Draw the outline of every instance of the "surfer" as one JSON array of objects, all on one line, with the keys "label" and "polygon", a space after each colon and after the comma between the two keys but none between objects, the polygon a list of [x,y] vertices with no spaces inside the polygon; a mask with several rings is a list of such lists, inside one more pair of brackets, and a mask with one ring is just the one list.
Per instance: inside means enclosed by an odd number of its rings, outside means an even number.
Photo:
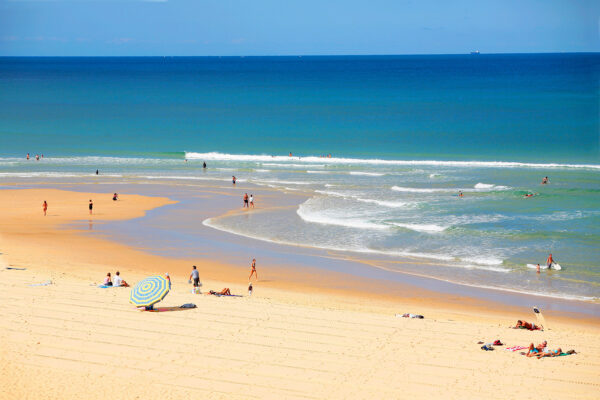
[{"label": "surfer", "polygon": [[549,270],[552,266],[552,265],[554,262],[553,258],[551,253],[550,253],[547,259],[547,266]]}]

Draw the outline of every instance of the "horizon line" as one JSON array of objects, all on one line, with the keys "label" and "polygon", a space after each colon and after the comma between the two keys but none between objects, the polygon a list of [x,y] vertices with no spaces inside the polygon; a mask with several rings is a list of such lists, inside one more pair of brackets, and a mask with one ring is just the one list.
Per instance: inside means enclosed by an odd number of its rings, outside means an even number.
[{"label": "horizon line", "polygon": [[424,53],[386,54],[382,53],[364,54],[276,54],[246,55],[242,54],[236,55],[0,55],[0,58],[71,58],[84,58],[82,57],[92,58],[96,57],[101,58],[137,58],[162,58],[167,58],[202,57],[221,58],[226,57],[230,58],[271,57],[379,57],[402,56],[433,56],[456,55],[482,56],[491,55],[502,55],[549,54],[600,54],[600,51],[577,51],[541,52],[507,52],[485,53],[480,52],[472,55],[471,51],[464,53]]}]

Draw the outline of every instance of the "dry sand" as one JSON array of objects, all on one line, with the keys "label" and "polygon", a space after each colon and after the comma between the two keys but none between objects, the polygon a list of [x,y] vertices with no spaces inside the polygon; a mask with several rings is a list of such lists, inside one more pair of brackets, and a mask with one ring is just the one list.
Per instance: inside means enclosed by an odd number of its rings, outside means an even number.
[{"label": "dry sand", "polygon": [[[204,291],[226,287],[245,297],[219,297],[192,294],[188,285],[189,261],[161,258],[107,240],[83,234],[63,224],[88,219],[87,200],[94,199],[96,213],[92,218],[92,226],[102,220],[141,217],[145,211],[170,203],[166,198],[123,196],[119,202],[111,201],[111,194],[91,194],[54,190],[0,190],[0,299],[2,314],[0,325],[0,397],[10,399],[75,399],[86,398],[149,399],[178,399],[187,396],[215,398],[464,398],[596,398],[600,387],[599,328],[598,319],[578,320],[547,318],[553,329],[543,332],[508,329],[519,310],[504,314],[497,308],[494,313],[466,302],[450,302],[442,297],[424,299],[366,297],[365,293],[330,291],[286,284],[266,285],[259,282],[252,297],[247,296],[239,269],[210,260],[199,263]],[[131,284],[149,273],[171,272],[174,288],[160,305],[174,310],[154,313],[138,311],[128,303],[129,288],[96,288],[106,272],[118,270]],[[482,351],[476,341],[492,341],[498,338],[508,345],[526,345],[547,339],[551,348],[577,349],[578,355],[536,360],[498,348],[492,352]],[[425,320],[396,318],[393,312],[425,313]],[[194,302],[197,309],[177,310],[177,305]],[[41,207],[44,198],[49,204],[49,217],[43,217]],[[51,280],[48,286],[29,286]],[[6,265],[27,270],[7,270]]]}]

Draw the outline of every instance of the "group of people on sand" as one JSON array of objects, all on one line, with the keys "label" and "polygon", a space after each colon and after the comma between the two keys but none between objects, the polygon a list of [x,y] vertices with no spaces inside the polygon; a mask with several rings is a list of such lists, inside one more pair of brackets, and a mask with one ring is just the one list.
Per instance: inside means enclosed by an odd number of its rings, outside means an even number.
[{"label": "group of people on sand", "polygon": [[[197,266],[194,265],[190,274],[188,282],[193,284],[193,293],[199,293],[200,281],[199,270],[198,272]],[[256,269],[256,259],[253,257],[251,265],[251,271],[248,279],[249,283],[248,290],[248,294],[252,296],[253,288],[252,281],[251,281],[253,274],[258,281],[258,277]],[[226,287],[219,292],[211,290],[206,294],[216,295],[232,296],[230,289]]]},{"label": "group of people on sand", "polygon": [[[41,155],[37,154],[35,156],[36,161],[40,161],[39,160],[44,158],[44,156],[42,153]],[[27,153],[26,158],[26,160],[30,160],[30,153]]]},{"label": "group of people on sand", "polygon": [[104,280],[103,285],[105,286],[124,287],[128,287],[129,285],[128,283],[121,278],[119,270],[118,272],[117,270],[114,277],[112,277],[110,272],[107,273],[107,275]]}]

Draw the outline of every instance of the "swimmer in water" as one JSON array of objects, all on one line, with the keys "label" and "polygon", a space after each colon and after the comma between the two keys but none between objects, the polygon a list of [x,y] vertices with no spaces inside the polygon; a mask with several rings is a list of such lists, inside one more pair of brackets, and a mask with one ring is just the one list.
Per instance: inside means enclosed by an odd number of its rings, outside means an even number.
[{"label": "swimmer in water", "polygon": [[461,191],[459,191],[458,197],[462,197],[461,198],[463,197],[463,192]]}]

